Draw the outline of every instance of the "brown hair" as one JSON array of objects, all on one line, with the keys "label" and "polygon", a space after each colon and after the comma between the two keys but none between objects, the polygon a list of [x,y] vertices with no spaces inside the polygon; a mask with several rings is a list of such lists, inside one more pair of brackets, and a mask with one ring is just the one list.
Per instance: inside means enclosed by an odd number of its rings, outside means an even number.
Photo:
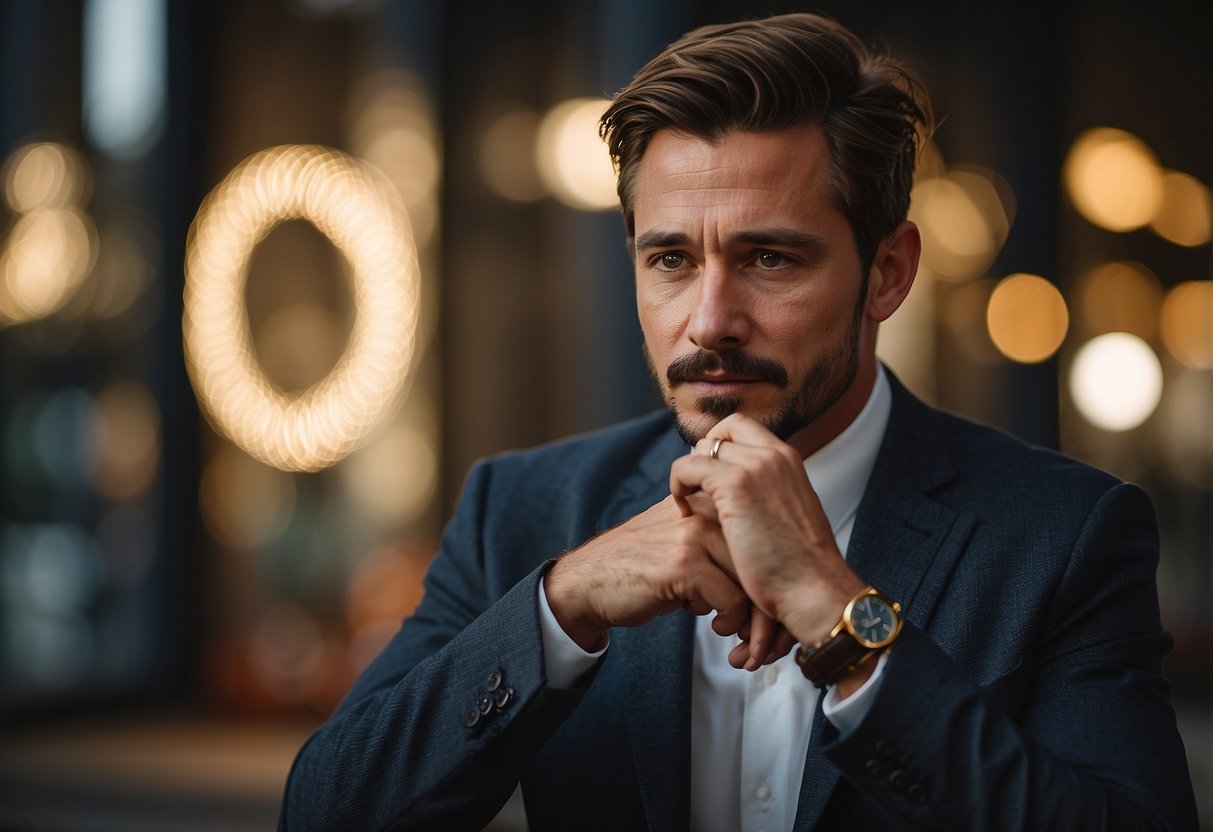
[{"label": "brown hair", "polygon": [[836,22],[812,14],[790,14],[766,19],[702,27],[689,32],[648,63],[616,97],[601,119],[600,129],[619,172],[618,190],[630,237],[635,232],[631,198],[640,161],[652,136],[664,129],[714,142],[731,131],[772,131],[804,124],[817,124],[825,135],[831,158],[831,184],[837,208],[850,220],[861,265],[868,270],[878,245],[906,218],[918,144],[931,128],[930,107],[923,87],[909,69],[890,57],[876,53]]}]

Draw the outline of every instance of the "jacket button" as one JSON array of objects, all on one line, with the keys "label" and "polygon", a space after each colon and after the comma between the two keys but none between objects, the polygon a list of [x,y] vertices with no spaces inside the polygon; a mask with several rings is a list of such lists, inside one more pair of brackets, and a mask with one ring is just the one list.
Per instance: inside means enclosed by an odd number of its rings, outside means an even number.
[{"label": "jacket button", "polygon": [[897,769],[890,774],[888,780],[891,788],[898,793],[904,793],[910,784],[910,778],[908,773],[903,769]]},{"label": "jacket button", "polygon": [[478,723],[481,717],[480,711],[476,708],[471,708],[464,714],[463,721],[464,726],[469,729],[475,727]]},{"label": "jacket button", "polygon": [[878,754],[885,759],[891,761],[897,760],[900,755],[896,748],[889,742],[882,740],[876,743],[876,750]]},{"label": "jacket button", "polygon": [[486,690],[491,693],[497,690],[501,685],[504,677],[500,671],[495,671],[491,673],[486,681],[485,686]]},{"label": "jacket button", "polygon": [[492,700],[489,694],[481,692],[476,699],[476,706],[481,714],[486,714],[492,709]]},{"label": "jacket button", "polygon": [[496,708],[500,710],[506,707],[512,699],[514,691],[512,687],[503,687],[495,690],[492,694],[493,701]]},{"label": "jacket button", "polygon": [[908,799],[915,805],[921,805],[927,801],[927,792],[919,783],[910,785],[906,793]]},{"label": "jacket button", "polygon": [[865,767],[867,772],[874,778],[881,778],[887,773],[888,769],[886,764],[881,760],[873,758],[867,761]]}]

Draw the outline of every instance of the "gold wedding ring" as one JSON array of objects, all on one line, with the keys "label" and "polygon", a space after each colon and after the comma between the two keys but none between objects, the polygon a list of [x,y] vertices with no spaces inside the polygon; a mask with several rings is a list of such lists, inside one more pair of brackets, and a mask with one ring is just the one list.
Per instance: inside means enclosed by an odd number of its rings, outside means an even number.
[{"label": "gold wedding ring", "polygon": [[714,438],[709,453],[709,457],[714,460],[718,458],[720,448],[726,440],[719,438]]}]

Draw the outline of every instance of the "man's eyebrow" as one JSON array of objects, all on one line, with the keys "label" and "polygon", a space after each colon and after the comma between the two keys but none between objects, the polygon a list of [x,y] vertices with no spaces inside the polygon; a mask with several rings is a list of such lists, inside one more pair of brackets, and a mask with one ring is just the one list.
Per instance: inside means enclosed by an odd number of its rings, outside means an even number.
[{"label": "man's eyebrow", "polygon": [[826,248],[826,239],[821,235],[792,228],[777,227],[768,229],[757,229],[740,232],[733,236],[731,240],[757,245],[769,245],[796,248]]},{"label": "man's eyebrow", "polygon": [[678,232],[670,232],[658,230],[650,230],[636,237],[635,246],[636,250],[661,247],[682,246],[689,245],[690,239],[686,234]]}]

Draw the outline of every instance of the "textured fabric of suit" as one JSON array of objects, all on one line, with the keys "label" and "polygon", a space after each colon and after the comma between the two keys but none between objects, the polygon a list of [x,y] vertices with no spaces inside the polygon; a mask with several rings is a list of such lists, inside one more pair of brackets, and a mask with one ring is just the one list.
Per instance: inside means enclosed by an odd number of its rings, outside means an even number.
[{"label": "textured fabric of suit", "polygon": [[[922,405],[894,381],[891,419],[855,522],[847,560],[859,575],[902,602],[909,623],[889,658],[880,690],[860,728],[841,738],[818,711],[797,810],[796,830],[833,829],[878,820],[888,829],[1196,829],[1191,785],[1161,666],[1171,641],[1161,629],[1154,578],[1159,551],[1153,512],[1145,493],[1104,473]],[[685,830],[689,828],[692,617],[679,612],[637,629],[614,631],[607,655],[570,691],[545,686],[536,599],[537,583],[550,560],[666,497],[670,463],[686,450],[662,413],[595,434],[487,461],[474,468],[426,581],[426,594],[416,614],[362,676],[339,709],[301,751],[288,782],[279,828],[294,831],[316,829],[478,829],[488,822],[521,781],[531,830]],[[503,707],[483,698],[492,688],[511,691]]]}]

